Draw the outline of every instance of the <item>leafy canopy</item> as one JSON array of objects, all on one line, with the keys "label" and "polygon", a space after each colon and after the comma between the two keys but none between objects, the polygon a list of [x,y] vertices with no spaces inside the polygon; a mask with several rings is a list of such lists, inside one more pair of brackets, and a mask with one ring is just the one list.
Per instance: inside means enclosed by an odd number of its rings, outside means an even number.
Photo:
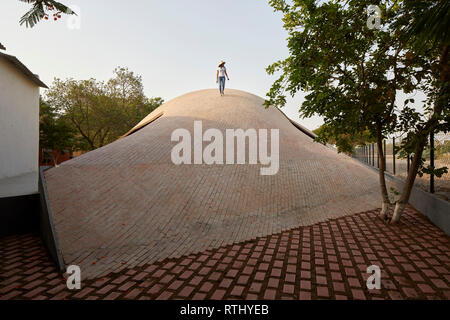
[{"label": "leafy canopy", "polygon": [[64,80],[56,79],[46,94],[48,102],[71,123],[72,128],[76,131],[75,148],[86,151],[95,149],[114,141],[129,130],[152,111],[163,103],[162,98],[147,98],[143,91],[142,78],[126,68],[116,68],[112,79],[105,82],[93,79],[81,80],[68,79]]},{"label": "leafy canopy", "polygon": [[430,75],[431,61],[430,56],[422,52],[413,52],[397,30],[409,24],[411,14],[409,9],[399,5],[398,1],[376,1],[382,12],[380,29],[370,29],[367,25],[368,14],[367,9],[374,1],[324,1],[300,0],[293,1],[271,0],[270,3],[275,10],[283,13],[284,28],[289,32],[288,43],[290,56],[269,66],[266,72],[279,75],[267,95],[266,106],[271,105],[282,107],[286,101],[286,93],[293,96],[299,91],[305,91],[307,95],[299,111],[301,116],[308,117],[316,114],[323,117],[327,130],[320,133],[318,139],[326,139],[325,134],[332,135],[336,138],[343,134],[357,136],[369,129],[369,136],[376,137],[378,130],[384,136],[397,129],[397,119],[402,111],[396,104],[397,92],[411,93]]},{"label": "leafy canopy", "polygon": [[75,133],[67,119],[58,113],[56,109],[41,97],[40,98],[39,123],[39,143],[41,148],[61,151],[73,146]]}]

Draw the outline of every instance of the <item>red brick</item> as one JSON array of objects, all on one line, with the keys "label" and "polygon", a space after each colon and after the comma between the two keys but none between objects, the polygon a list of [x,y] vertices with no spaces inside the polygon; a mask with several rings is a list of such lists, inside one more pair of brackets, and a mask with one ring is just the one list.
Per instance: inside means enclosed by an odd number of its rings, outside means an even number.
[{"label": "red brick", "polygon": [[226,279],[223,279],[219,285],[219,287],[226,288],[230,287],[231,283],[232,283],[232,279],[230,279],[224,278]]},{"label": "red brick", "polygon": [[31,298],[42,292],[46,290],[46,288],[44,287],[38,287],[34,289],[33,290],[28,292],[25,295],[24,293],[24,297],[29,298]]},{"label": "red brick", "polygon": [[351,287],[360,288],[362,287],[362,285],[359,280],[360,279],[354,278],[348,278],[347,281]]},{"label": "red brick", "polygon": [[172,293],[168,291],[164,291],[155,299],[160,300],[167,300],[171,298],[172,297]]},{"label": "red brick", "polygon": [[220,290],[217,290],[212,294],[211,299],[214,300],[222,300],[226,292],[227,291],[223,290],[219,289]]},{"label": "red brick", "polygon": [[194,285],[195,286],[196,286],[201,282],[203,281],[203,277],[199,276],[194,276],[196,277],[193,277],[189,283],[190,284]]},{"label": "red brick", "polygon": [[262,285],[261,283],[253,282],[250,287],[250,291],[255,292],[260,292],[261,290]]},{"label": "red brick", "polygon": [[289,284],[285,284],[283,288],[283,292],[287,293],[288,294],[292,294],[294,293],[294,289],[295,289],[294,285]]},{"label": "red brick", "polygon": [[177,280],[173,282],[169,285],[168,289],[176,290],[185,282],[178,280]]},{"label": "red brick", "polygon": [[162,288],[162,286],[158,284],[154,285],[147,291],[147,292],[152,295],[159,293],[159,292]]},{"label": "red brick", "polygon": [[192,299],[195,300],[204,300],[206,298],[206,294],[202,293],[195,293]]},{"label": "red brick", "polygon": [[333,282],[333,287],[335,291],[342,292],[346,292],[344,283],[338,282]]},{"label": "red brick", "polygon": [[184,298],[185,298],[189,297],[191,293],[192,293],[195,288],[190,286],[187,286],[185,287],[180,291],[178,295]]},{"label": "red brick", "polygon": [[285,281],[288,282],[295,283],[296,275],[294,274],[286,273],[285,277]]},{"label": "red brick", "polygon": [[120,276],[112,281],[111,283],[117,284],[121,284],[123,282],[130,277],[127,277],[129,276],[123,275],[121,276]]},{"label": "red brick", "polygon": [[257,272],[255,275],[255,280],[261,281],[264,280],[266,276],[265,273],[261,272]]},{"label": "red brick", "polygon": [[231,292],[232,297],[233,296],[237,296],[241,297],[242,294],[245,287],[243,286],[234,286]]},{"label": "red brick", "polygon": [[269,300],[274,300],[276,297],[276,292],[278,291],[271,289],[267,289],[264,294],[264,299]]},{"label": "red brick", "polygon": [[191,271],[186,271],[182,273],[179,277],[179,278],[184,280],[187,279],[192,276],[193,272]]},{"label": "red brick", "polygon": [[301,291],[299,295],[299,299],[302,300],[311,300],[311,293],[308,291]]},{"label": "red brick", "polygon": [[307,280],[301,280],[300,283],[300,288],[303,290],[311,290],[311,282]]},{"label": "red brick", "polygon": [[142,272],[138,273],[135,277],[134,275],[133,279],[139,281],[143,279],[148,276],[148,273],[146,272]]},{"label": "red brick", "polygon": [[239,271],[235,269],[232,269],[228,271],[226,275],[228,277],[232,278],[236,277]]},{"label": "red brick", "polygon": [[118,290],[125,291],[126,291],[136,284],[136,282],[135,282],[132,281],[128,282],[119,287]]},{"label": "red brick", "polygon": [[135,299],[143,292],[137,288],[136,288],[134,289],[130,292],[127,294],[126,294],[124,298],[127,299]]},{"label": "red brick", "polygon": [[237,281],[238,284],[244,284],[244,285],[248,283],[249,281],[249,276],[248,276],[243,275],[239,277]]},{"label": "red brick", "polygon": [[279,283],[279,279],[275,278],[269,278],[268,285],[270,287],[272,287],[277,288]]},{"label": "red brick", "polygon": [[204,275],[208,274],[211,270],[212,269],[208,267],[204,267],[200,269],[198,273],[198,274],[203,275]]},{"label": "red brick", "polygon": [[425,284],[417,284],[417,285],[421,291],[425,293],[425,294],[429,293],[433,293],[435,292],[429,285]]},{"label": "red brick", "polygon": [[110,291],[114,288],[116,287],[116,286],[109,284],[105,286],[96,292],[99,294],[101,294],[101,295],[106,293]]},{"label": "red brick", "polygon": [[310,271],[306,271],[302,270],[301,273],[301,278],[306,279],[311,279],[311,273]]},{"label": "red brick", "polygon": [[419,296],[416,290],[412,288],[404,287],[403,286],[402,290],[405,295],[409,298],[418,298]]},{"label": "red brick", "polygon": [[213,288],[213,284],[210,282],[205,282],[200,289],[200,291],[207,292],[208,292]]},{"label": "red brick", "polygon": [[327,284],[327,280],[326,277],[321,276],[317,276],[316,279],[317,284],[327,285],[325,284]]},{"label": "red brick", "polygon": [[319,287],[318,285],[317,290],[317,295],[320,297],[329,297],[329,291],[327,287]]},{"label": "red brick", "polygon": [[366,300],[366,297],[363,290],[357,289],[352,289],[351,292],[352,290],[352,295],[354,299],[359,300]]}]

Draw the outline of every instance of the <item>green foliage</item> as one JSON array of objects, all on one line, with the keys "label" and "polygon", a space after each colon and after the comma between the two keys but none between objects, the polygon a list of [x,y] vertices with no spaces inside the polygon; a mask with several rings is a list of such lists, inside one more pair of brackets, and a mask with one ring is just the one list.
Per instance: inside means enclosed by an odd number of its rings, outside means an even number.
[{"label": "green foliage", "polygon": [[64,80],[56,79],[46,94],[49,103],[69,121],[73,129],[77,132],[74,145],[74,149],[87,151],[95,149],[114,141],[129,130],[147,115],[163,103],[162,98],[147,98],[143,92],[142,79],[126,68],[115,68],[114,77],[106,82],[98,81],[94,79],[84,80],[68,79]]},{"label": "green foliage", "polygon": [[76,15],[76,13],[72,10],[63,4],[59,2],[52,0],[18,0],[20,1],[32,4],[32,8],[21,17],[20,21],[20,25],[25,24],[26,26],[31,28],[35,25],[42,19],[49,20],[49,13],[53,11],[53,19],[57,20],[61,18],[61,14]]},{"label": "green foliage", "polygon": [[[446,140],[441,143],[439,143],[436,145],[435,146],[435,152],[434,150],[435,159],[437,160],[445,157],[445,155],[450,155],[450,140]],[[427,159],[431,158],[430,157],[430,150],[428,147],[424,152],[423,157]]]},{"label": "green foliage", "polygon": [[[448,48],[446,40],[422,41],[427,37],[438,39],[439,31],[443,39],[448,39],[448,19],[443,20],[438,17],[448,17],[448,1],[356,1],[270,0],[270,6],[283,14],[284,27],[289,33],[288,41],[289,57],[267,67],[267,73],[279,76],[267,94],[266,106],[284,107],[287,93],[293,96],[300,91],[308,93],[299,111],[302,117],[323,116],[326,128],[319,136],[318,140],[334,139],[341,151],[349,151],[357,138],[367,130],[370,137],[385,137],[392,133],[406,133],[406,138],[400,148],[400,153],[409,154],[423,150],[425,139],[431,130],[445,132],[449,131],[449,85]],[[422,90],[428,98],[424,102],[425,113],[412,108],[413,99],[407,99],[404,105],[396,105],[397,92],[403,91],[406,95],[416,91]],[[377,4],[382,12],[380,29],[367,28],[367,6]],[[423,162],[419,162],[419,172],[422,172]]]},{"label": "green foliage", "polygon": [[395,203],[398,199],[399,195],[401,194],[396,188],[392,187],[390,187],[389,192],[389,198],[391,203]]},{"label": "green foliage", "polygon": [[[397,222],[408,201],[417,174],[433,173],[440,177],[448,168],[436,168],[425,166],[422,156],[430,132],[448,132],[450,128],[450,67],[448,59],[450,53],[449,42],[449,0],[419,1],[415,0],[401,1],[359,1],[269,0],[272,7],[283,14],[284,27],[288,33],[288,47],[290,54],[286,59],[276,62],[267,68],[267,73],[280,75],[267,94],[266,106],[282,107],[286,102],[286,93],[294,96],[299,90],[307,93],[305,100],[300,107],[300,115],[306,117],[314,115],[322,116],[326,127],[319,135],[318,140],[334,139],[341,150],[351,150],[351,141],[367,129],[370,137],[376,137],[378,154],[383,156],[382,140],[392,133],[407,134],[398,151],[402,154],[413,155],[406,182],[401,195],[397,202],[392,221]],[[410,106],[412,99],[408,99],[403,106],[396,104],[397,93],[401,91],[406,94],[414,93],[415,89],[423,91],[427,98],[423,101],[425,112],[421,112]],[[380,161],[379,177],[383,205],[381,215],[386,217],[389,199],[384,173],[384,162]],[[381,12],[380,24],[374,29],[370,27],[367,8],[376,4]]]},{"label": "green foliage", "polygon": [[[371,30],[366,27],[367,19],[366,9],[373,1],[352,1],[350,6],[341,1],[296,1],[291,5],[281,0],[272,0],[270,5],[284,13],[285,29],[289,32],[288,45],[290,56],[286,59],[275,63],[267,68],[269,75],[281,72],[281,76],[276,80],[267,96],[266,106],[273,105],[280,107],[284,106],[286,92],[293,96],[300,90],[308,93],[300,109],[301,116],[308,117],[316,114],[322,116],[327,127],[332,128],[335,134],[354,135],[367,130],[375,137],[376,123],[381,123],[385,134],[392,130],[392,125],[396,119],[393,111],[396,91],[410,83],[411,70],[407,68],[396,68],[396,78],[392,76],[394,69],[403,62],[406,51],[402,49],[402,45],[387,24],[379,30]],[[392,18],[396,13],[395,8],[385,12],[386,18]],[[382,1],[378,4],[385,9],[390,1]],[[419,64],[418,59],[413,58],[410,65]]]},{"label": "green foliage", "polygon": [[423,45],[431,44],[433,46],[446,45],[450,45],[450,1],[446,0],[441,0],[437,1],[409,1],[408,5],[414,8],[415,14],[413,20],[404,30],[404,38],[408,39],[413,37],[416,44]]},{"label": "green foliage", "polygon": [[333,127],[327,125],[323,125],[313,131],[317,136],[315,140],[322,143],[327,144],[325,143],[336,145],[338,152],[343,152],[349,154],[354,152],[355,147],[364,145],[370,143],[374,143],[376,139],[372,135],[368,129],[357,133],[358,134],[351,135],[347,133],[338,133],[334,132]]},{"label": "green foliage", "polygon": [[428,143],[428,137],[431,132],[448,132],[450,128],[450,109],[449,105],[450,91],[450,68],[448,58],[449,52],[450,36],[449,32],[450,28],[450,2],[443,0],[435,1],[405,1],[401,11],[402,17],[399,21],[408,21],[403,26],[398,22],[393,25],[401,31],[401,38],[406,41],[410,49],[411,55],[422,55],[426,58],[421,68],[416,71],[421,77],[415,88],[422,91],[426,94],[426,100],[422,101],[424,112],[420,112],[409,105],[415,101],[411,99],[407,99],[398,119],[395,131],[407,133],[399,149],[399,155],[405,157],[409,154],[420,156],[417,174],[420,176],[432,173],[439,177],[448,171],[447,167],[435,168],[425,165],[425,158],[429,156],[429,152],[425,149]]},{"label": "green foliage", "polygon": [[75,133],[70,124],[65,117],[58,113],[56,109],[41,97],[40,98],[39,121],[39,144],[41,148],[61,151],[73,146]]},{"label": "green foliage", "polygon": [[448,167],[446,167],[436,168],[430,165],[426,166],[426,167],[424,166],[418,173],[418,174],[421,178],[423,175],[424,174],[433,174],[437,177],[439,178],[443,175],[447,173],[448,173]]}]

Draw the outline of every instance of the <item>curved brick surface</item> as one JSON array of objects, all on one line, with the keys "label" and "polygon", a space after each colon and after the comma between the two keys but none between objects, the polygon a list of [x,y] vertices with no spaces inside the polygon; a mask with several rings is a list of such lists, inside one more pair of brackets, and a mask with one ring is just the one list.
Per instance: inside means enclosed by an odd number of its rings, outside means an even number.
[{"label": "curved brick surface", "polygon": [[[317,143],[293,126],[281,112],[275,108],[263,109],[263,99],[245,92],[228,89],[223,98],[214,90],[203,90],[187,94],[167,102],[147,117],[163,112],[162,116],[136,132],[115,142],[71,160],[45,172],[50,204],[55,220],[56,231],[65,263],[81,265],[85,277],[91,278],[128,267],[139,266],[169,257],[173,258],[280,232],[299,226],[304,226],[353,213],[374,209],[379,206],[378,183],[374,172],[348,157]],[[172,147],[176,144],[169,139],[174,129],[183,128],[193,131],[193,120],[203,120],[203,132],[209,128],[217,128],[223,131],[228,128],[280,129],[280,168],[278,174],[271,176],[260,176],[260,165],[173,165],[170,156]]]}]

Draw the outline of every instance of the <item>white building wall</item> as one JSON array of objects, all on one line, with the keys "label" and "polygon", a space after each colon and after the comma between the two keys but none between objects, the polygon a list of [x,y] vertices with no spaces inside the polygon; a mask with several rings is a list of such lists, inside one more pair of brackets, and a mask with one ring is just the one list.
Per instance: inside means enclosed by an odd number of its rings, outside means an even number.
[{"label": "white building wall", "polygon": [[0,58],[0,198],[4,197],[24,195],[38,192],[38,156],[39,134],[39,87],[35,84],[9,63]]}]

